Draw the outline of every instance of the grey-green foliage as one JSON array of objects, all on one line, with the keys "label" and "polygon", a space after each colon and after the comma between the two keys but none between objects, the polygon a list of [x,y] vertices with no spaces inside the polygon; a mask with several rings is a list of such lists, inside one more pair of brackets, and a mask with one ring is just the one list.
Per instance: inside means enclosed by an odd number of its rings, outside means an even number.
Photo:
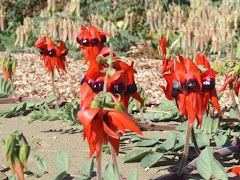
[{"label": "grey-green foliage", "polygon": [[0,98],[7,98],[10,94],[11,96],[12,91],[11,87],[11,83],[9,82],[5,82],[7,81],[3,78],[0,78]]},{"label": "grey-green foliage", "polygon": [[77,102],[74,102],[70,104],[65,104],[63,107],[59,108],[60,107],[56,105],[54,111],[51,111],[49,107],[45,104],[44,106],[39,106],[39,111],[34,111],[33,115],[31,115],[29,122],[30,123],[31,123],[37,120],[45,121],[49,121],[62,120],[62,121],[67,123],[70,125],[74,125],[79,124],[79,121],[77,119],[77,113],[79,109],[79,104],[78,106]]}]

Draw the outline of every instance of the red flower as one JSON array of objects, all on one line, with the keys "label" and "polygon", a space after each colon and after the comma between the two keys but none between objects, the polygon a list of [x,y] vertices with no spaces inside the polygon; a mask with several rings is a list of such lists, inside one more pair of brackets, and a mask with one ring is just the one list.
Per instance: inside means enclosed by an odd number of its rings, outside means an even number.
[{"label": "red flower", "polygon": [[238,75],[238,77],[234,77],[233,72],[232,70],[231,72],[230,72],[227,74],[223,85],[219,92],[219,93],[223,92],[226,88],[228,84],[233,83],[233,88],[236,95],[238,96],[239,92],[240,84],[240,79]]},{"label": "red flower", "polygon": [[96,156],[98,160],[98,158],[101,150],[102,144],[106,144],[108,141],[111,143],[115,150],[118,155],[119,149],[119,144],[120,136],[118,132],[119,131],[123,133],[125,133],[126,129],[142,134],[138,127],[135,124],[127,115],[122,112],[117,110],[107,111],[104,110],[100,108],[94,108],[92,109],[84,109],[79,111],[78,113],[78,117],[79,121],[83,124],[84,130],[84,139],[87,138],[89,145],[90,149],[90,153],[89,157],[91,157],[96,150]]},{"label": "red flower", "polygon": [[208,69],[201,73],[197,66],[188,58],[184,59],[183,57],[178,54],[179,59],[180,61],[175,60],[175,68],[169,74],[165,74],[162,76],[166,79],[167,83],[166,89],[164,86],[160,86],[163,90],[167,98],[171,100],[175,99],[177,103],[180,113],[187,118],[189,117],[191,124],[191,126],[196,118],[198,122],[201,126],[203,114],[204,111],[209,112],[209,100],[211,100],[213,104],[221,116],[221,111],[218,102],[215,86],[215,78],[218,73],[211,69],[208,61],[205,57],[198,54],[198,64],[203,66]]},{"label": "red flower", "polygon": [[173,61],[170,57],[166,58],[166,50],[167,44],[166,39],[162,36],[160,40],[159,41],[159,48],[160,46],[163,54],[163,61],[162,74],[168,71],[168,70],[172,71],[173,69]]},{"label": "red flower", "polygon": [[197,53],[196,56],[196,63],[197,65],[201,65],[208,69],[210,69],[210,64],[208,60],[205,56],[200,54],[201,53]]},{"label": "red flower", "polygon": [[228,172],[232,172],[236,174],[238,178],[239,176],[240,178],[240,167],[235,167],[230,169],[229,168]]},{"label": "red flower", "polygon": [[68,51],[63,41],[60,41],[60,45],[58,48],[56,45],[50,38],[46,37],[44,38],[40,38],[35,42],[35,46],[40,49],[40,54],[41,54],[40,58],[44,60],[45,68],[47,68],[49,73],[52,72],[53,68],[56,67],[59,74],[59,68],[64,72],[66,72],[65,66],[66,64],[66,60],[65,56],[67,55]]},{"label": "red flower", "polygon": [[96,58],[99,54],[101,50],[104,46],[104,44],[106,41],[106,36],[110,36],[110,34],[106,32],[101,32],[97,27],[90,25],[89,30],[88,30],[86,26],[82,26],[81,30],[78,36],[77,37],[77,41],[80,45],[80,54],[83,50],[84,51],[85,63],[84,61],[85,65],[90,59],[90,63],[92,60],[96,60]]}]

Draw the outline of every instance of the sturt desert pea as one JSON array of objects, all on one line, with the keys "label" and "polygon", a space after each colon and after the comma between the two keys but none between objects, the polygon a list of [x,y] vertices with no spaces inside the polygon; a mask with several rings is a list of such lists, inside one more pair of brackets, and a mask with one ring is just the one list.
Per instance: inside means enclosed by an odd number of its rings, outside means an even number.
[{"label": "sturt desert pea", "polygon": [[17,64],[17,59],[8,54],[6,55],[4,55],[1,62],[1,66],[3,71],[3,74],[5,78],[6,82],[8,82],[8,80],[12,81],[12,80],[15,75],[16,68]]},{"label": "sturt desert pea", "polygon": [[109,33],[100,31],[98,28],[92,25],[90,25],[89,30],[86,26],[82,26],[81,30],[79,34],[76,39],[77,41],[80,45],[80,53],[84,51],[85,65],[89,60],[91,64],[91,60],[92,61],[96,60],[96,58],[99,54],[101,50],[104,46],[104,44],[106,41],[106,36],[110,37],[110,35]]},{"label": "sturt desert pea", "polygon": [[104,110],[101,108],[91,108],[87,109],[83,109],[78,112],[78,117],[79,121],[83,124],[84,128],[84,139],[87,138],[89,145],[90,149],[90,153],[89,157],[91,157],[96,150],[96,157],[98,158],[101,150],[102,144],[107,144],[105,143],[110,142],[114,148],[117,154],[118,154],[119,150],[119,144],[120,136],[118,132],[119,131],[124,134],[126,129],[142,134],[138,127],[135,124],[131,119],[131,118],[122,112],[118,110],[112,109],[114,110]]},{"label": "sturt desert pea", "polygon": [[35,48],[36,46],[39,50],[41,55],[40,56],[41,59],[45,61],[44,62],[45,68],[47,68],[49,73],[50,74],[53,70],[55,66],[58,71],[58,73],[60,73],[59,69],[63,70],[61,71],[62,73],[66,72],[65,65],[66,67],[66,57],[64,57],[68,54],[68,50],[66,47],[64,42],[60,40],[60,44],[58,48],[55,43],[49,38],[47,37],[42,37],[44,38],[39,38],[35,43]]}]

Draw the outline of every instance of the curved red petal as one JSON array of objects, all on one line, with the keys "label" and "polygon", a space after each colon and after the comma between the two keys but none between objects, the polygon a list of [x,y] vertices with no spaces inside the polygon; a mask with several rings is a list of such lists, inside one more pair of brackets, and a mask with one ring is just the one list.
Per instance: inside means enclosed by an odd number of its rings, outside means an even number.
[{"label": "curved red petal", "polygon": [[131,118],[122,112],[121,112],[117,110],[112,110],[114,111],[111,111],[107,114],[109,114],[110,117],[111,115],[112,121],[119,121],[125,128],[126,129],[136,132],[142,135],[142,133],[138,127],[136,125],[131,119]]}]

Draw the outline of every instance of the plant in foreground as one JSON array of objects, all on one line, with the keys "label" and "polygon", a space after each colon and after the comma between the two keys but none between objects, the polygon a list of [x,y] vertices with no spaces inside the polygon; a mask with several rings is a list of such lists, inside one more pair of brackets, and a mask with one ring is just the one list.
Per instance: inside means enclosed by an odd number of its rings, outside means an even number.
[{"label": "plant in foreground", "polygon": [[[180,167],[178,171],[178,175],[182,174],[183,167],[186,161],[188,153],[189,145],[189,138],[194,121],[197,119],[198,125],[201,126],[204,112],[208,114],[209,110],[209,100],[211,100],[214,106],[217,110],[220,115],[222,115],[218,102],[215,86],[215,78],[218,73],[211,69],[208,61],[204,55],[198,54],[196,56],[196,65],[189,57],[183,58],[179,53],[178,56],[179,60],[172,61],[172,59],[166,60],[165,56],[166,54],[166,43],[161,43],[165,41],[163,37],[160,41],[160,45],[163,50],[164,59],[163,63],[163,67],[167,67],[164,71],[163,77],[167,80],[167,87],[160,86],[163,90],[166,96],[170,100],[175,99],[177,105],[180,112],[188,121],[188,125],[185,144],[184,149],[184,153]],[[194,133],[191,134],[194,135]]]},{"label": "plant in foreground", "polygon": [[5,55],[4,55],[1,62],[1,66],[3,71],[3,74],[5,78],[5,79],[7,83],[9,79],[11,83],[12,94],[13,98],[15,96],[14,89],[14,80],[15,72],[17,64],[17,59],[12,56],[9,54]]},{"label": "plant in foreground", "polygon": [[83,26],[77,39],[81,49],[84,50],[85,62],[90,61],[89,67],[85,76],[81,82],[81,106],[77,117],[84,127],[84,139],[87,138],[90,149],[90,158],[96,150],[97,164],[97,176],[98,180],[101,180],[101,159],[102,145],[110,141],[111,147],[110,147],[113,160],[113,163],[117,170],[119,179],[121,179],[117,166],[116,155],[118,155],[120,135],[118,131],[124,134],[126,129],[142,134],[131,118],[126,112],[127,112],[129,98],[132,97],[138,100],[143,104],[141,98],[137,92],[137,88],[134,79],[134,73],[136,72],[133,68],[133,63],[130,65],[118,60],[115,54],[113,53],[111,48],[104,47],[104,43],[106,39],[107,32],[102,32],[97,28],[91,25],[90,26],[89,30],[84,26]]},{"label": "plant in foreground", "polygon": [[16,131],[11,134],[7,136],[6,140],[3,140],[3,144],[2,148],[4,152],[4,155],[7,161],[9,167],[12,171],[15,175],[16,174],[19,180],[24,180],[24,174],[23,169],[26,169],[27,171],[27,160],[29,156],[30,152],[30,147],[27,142],[26,139],[23,134],[17,131]]},{"label": "plant in foreground", "polygon": [[44,62],[45,67],[46,69],[47,67],[49,75],[51,72],[52,83],[53,91],[53,95],[57,97],[54,82],[54,67],[56,67],[59,74],[60,72],[60,68],[62,73],[66,72],[65,65],[66,67],[66,57],[64,57],[68,54],[68,50],[66,47],[64,42],[62,41],[60,41],[60,45],[58,48],[56,45],[50,38],[46,37],[43,38],[39,38],[35,43],[35,47],[37,47],[40,51],[40,58],[45,61]]}]

